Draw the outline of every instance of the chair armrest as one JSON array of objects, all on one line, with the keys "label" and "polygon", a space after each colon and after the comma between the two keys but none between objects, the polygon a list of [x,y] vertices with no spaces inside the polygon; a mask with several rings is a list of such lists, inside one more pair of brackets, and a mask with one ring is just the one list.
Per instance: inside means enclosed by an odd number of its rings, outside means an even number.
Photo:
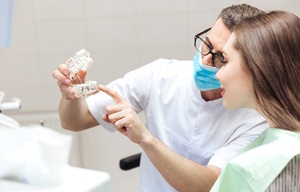
[{"label": "chair armrest", "polygon": [[140,161],[141,153],[139,153],[134,155],[121,159],[121,161],[120,159],[119,165],[122,170],[128,170],[138,167],[140,165]]}]

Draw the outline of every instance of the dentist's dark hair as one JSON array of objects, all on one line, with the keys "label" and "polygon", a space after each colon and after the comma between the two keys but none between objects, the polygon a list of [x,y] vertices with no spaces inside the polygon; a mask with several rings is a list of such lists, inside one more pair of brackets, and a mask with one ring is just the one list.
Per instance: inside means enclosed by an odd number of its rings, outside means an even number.
[{"label": "dentist's dark hair", "polygon": [[217,19],[221,18],[226,27],[231,31],[233,31],[234,26],[238,24],[242,19],[254,16],[265,12],[255,7],[251,6],[247,4],[236,4],[238,5],[233,5],[229,7],[223,9],[217,18]]}]

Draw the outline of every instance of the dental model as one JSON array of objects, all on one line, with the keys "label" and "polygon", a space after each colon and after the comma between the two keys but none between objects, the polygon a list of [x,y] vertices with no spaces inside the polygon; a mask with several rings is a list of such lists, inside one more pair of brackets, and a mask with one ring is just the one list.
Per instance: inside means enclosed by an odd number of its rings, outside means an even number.
[{"label": "dental model", "polygon": [[75,93],[75,97],[85,97],[93,93],[98,91],[98,86],[96,81],[87,81],[83,84],[74,84],[73,86]]},{"label": "dental model", "polygon": [[67,61],[66,64],[70,72],[69,78],[72,80],[78,79],[81,83],[82,84],[73,84],[73,87],[75,92],[75,96],[78,97],[85,97],[93,93],[98,91],[98,86],[96,81],[85,81],[83,84],[78,74],[80,70],[82,70],[87,71],[91,66],[94,60],[90,57],[90,53],[83,49],[81,49],[70,57]]},{"label": "dental model", "polygon": [[93,61],[94,60],[90,57],[90,53],[83,49],[80,50],[74,54],[68,59],[66,63],[68,68],[70,72],[70,77],[72,81],[75,77],[74,76],[81,70],[87,71],[90,66],[92,65]]}]

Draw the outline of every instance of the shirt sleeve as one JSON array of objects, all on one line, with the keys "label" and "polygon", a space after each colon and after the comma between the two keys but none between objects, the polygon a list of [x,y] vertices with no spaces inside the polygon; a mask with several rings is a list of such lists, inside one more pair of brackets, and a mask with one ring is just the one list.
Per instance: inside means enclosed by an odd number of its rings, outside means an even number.
[{"label": "shirt sleeve", "polygon": [[[155,76],[161,65],[163,59],[160,59],[153,62],[134,70],[129,72],[122,78],[117,79],[108,84],[107,86],[121,95],[122,98],[129,102],[137,113],[141,112],[147,106],[152,86]],[[91,96],[86,99],[87,104],[90,111],[93,116],[98,122],[101,125],[105,128],[110,131],[114,131],[116,129],[110,124],[105,122],[102,118],[105,113],[105,107],[109,105],[114,105],[115,103],[111,97],[102,92],[100,92]]]}]

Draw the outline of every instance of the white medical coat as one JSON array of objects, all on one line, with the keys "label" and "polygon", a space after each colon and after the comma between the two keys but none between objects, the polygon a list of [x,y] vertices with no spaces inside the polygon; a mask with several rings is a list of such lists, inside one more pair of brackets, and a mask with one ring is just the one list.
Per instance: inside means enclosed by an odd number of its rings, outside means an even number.
[{"label": "white medical coat", "polygon": [[[193,78],[193,61],[184,61],[159,59],[151,63],[128,73],[123,77],[112,82],[107,86],[116,91],[125,99],[130,102],[137,112],[145,111],[146,119],[146,126],[151,133],[177,153],[193,161],[206,166],[209,164],[222,168],[225,162],[257,137],[268,126],[263,118],[256,112],[250,109],[230,110],[225,109],[222,104],[223,99],[220,99],[208,102],[202,99],[200,93],[195,84]],[[140,187],[141,191],[152,191],[167,192],[176,191],[163,178],[144,153],[141,158],[140,169]],[[102,115],[105,114],[105,106],[115,103],[105,93],[101,92],[97,94],[87,98],[89,109],[96,120],[107,129],[114,130],[113,127],[102,120]]]}]

